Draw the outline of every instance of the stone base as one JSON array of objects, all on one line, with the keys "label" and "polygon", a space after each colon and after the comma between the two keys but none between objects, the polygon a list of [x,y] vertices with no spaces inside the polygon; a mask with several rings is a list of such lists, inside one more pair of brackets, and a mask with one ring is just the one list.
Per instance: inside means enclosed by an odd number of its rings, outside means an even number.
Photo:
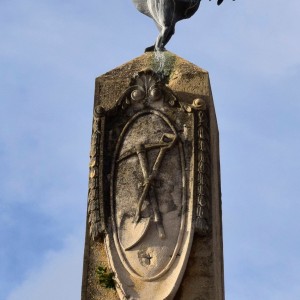
[{"label": "stone base", "polygon": [[[103,177],[108,167],[101,157],[105,156],[105,123],[102,117],[103,111],[110,112],[123,103],[124,93],[132,83],[132,79],[141,71],[150,70],[162,75],[166,80],[166,85],[179,100],[182,108],[188,110],[197,109],[194,129],[195,139],[195,149],[191,158],[191,166],[194,170],[195,178],[191,177],[188,183],[194,203],[193,207],[191,232],[195,231],[190,249],[190,253],[186,263],[184,261],[181,277],[176,288],[177,292],[164,299],[209,300],[224,300],[223,259],[221,205],[220,174],[219,149],[219,138],[218,129],[208,73],[202,69],[169,52],[164,52],[164,64],[163,69],[151,51],[97,78],[95,89],[95,101],[96,117],[94,117],[91,156],[89,195],[89,201],[87,217],[87,226],[84,257],[82,289],[82,300],[127,299],[119,290],[119,294],[113,289],[105,287],[99,283],[98,267],[105,269],[108,277],[112,266],[109,258],[110,254],[104,239],[108,239],[108,235],[112,234],[112,220],[108,187],[108,179]],[[208,138],[203,138],[202,117],[207,114]],[[103,130],[102,134],[97,134],[99,128]],[[206,108],[201,107],[195,108],[199,103]],[[208,150],[208,160],[204,155]],[[157,294],[155,299],[161,299]],[[202,114],[202,109],[206,110]],[[157,292],[153,290],[153,295]]]}]

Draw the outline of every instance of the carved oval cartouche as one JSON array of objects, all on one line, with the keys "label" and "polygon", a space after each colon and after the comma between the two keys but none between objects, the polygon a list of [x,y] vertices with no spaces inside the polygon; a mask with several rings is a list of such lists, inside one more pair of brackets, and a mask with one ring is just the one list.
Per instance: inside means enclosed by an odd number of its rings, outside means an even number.
[{"label": "carved oval cartouche", "polygon": [[114,242],[120,259],[128,272],[133,276],[145,281],[152,281],[164,275],[172,266],[180,249],[185,225],[185,218],[183,214],[186,204],[185,177],[183,152],[181,143],[178,137],[176,130],[167,117],[158,111],[149,109],[135,114],[125,126],[118,140],[114,160],[112,173],[111,200]]}]

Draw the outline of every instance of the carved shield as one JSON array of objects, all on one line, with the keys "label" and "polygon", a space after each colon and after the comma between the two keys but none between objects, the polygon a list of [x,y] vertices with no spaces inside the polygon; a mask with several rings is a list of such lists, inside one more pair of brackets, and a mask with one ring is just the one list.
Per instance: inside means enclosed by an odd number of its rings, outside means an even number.
[{"label": "carved shield", "polygon": [[133,276],[142,280],[151,281],[160,277],[169,270],[179,251],[185,226],[186,198],[186,188],[185,167],[182,144],[178,137],[176,130],[167,117],[157,110],[144,110],[135,114],[124,127],[117,144],[113,174],[112,187],[112,199],[114,235],[114,240],[118,253],[128,272]]},{"label": "carved shield", "polygon": [[[206,116],[205,111],[206,107],[204,99],[189,105],[180,101],[163,83],[153,71],[146,71],[138,74],[111,111],[98,110],[93,137],[98,148],[91,152],[91,166],[90,203],[94,204],[92,196],[102,191],[104,197],[99,209],[90,210],[90,223],[96,232],[100,228],[106,232],[105,238],[106,248],[111,266],[115,274],[116,286],[121,299],[147,299],[151,300],[172,299],[177,291],[186,267],[193,238],[194,228],[204,232],[208,225],[205,218],[207,203],[205,204],[207,183],[205,177],[207,160],[207,133],[205,129]],[[199,144],[194,136],[195,131],[200,137]],[[200,190],[195,191],[195,180]],[[103,153],[102,157],[96,157],[98,152]],[[97,177],[97,171],[104,176]],[[102,178],[99,183],[95,178]],[[96,210],[101,214],[95,215]],[[201,151],[194,151],[197,147]],[[101,223],[93,221],[98,219]]]}]

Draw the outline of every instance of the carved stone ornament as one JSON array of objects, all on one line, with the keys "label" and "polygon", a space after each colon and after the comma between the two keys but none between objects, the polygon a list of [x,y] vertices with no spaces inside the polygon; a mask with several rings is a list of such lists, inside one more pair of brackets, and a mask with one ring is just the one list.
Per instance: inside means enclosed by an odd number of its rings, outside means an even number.
[{"label": "carved stone ornament", "polygon": [[95,109],[93,125],[90,171],[88,217],[89,216],[90,235],[94,240],[100,237],[105,237],[106,250],[115,278],[118,293],[121,299],[146,299],[157,300],[173,298],[180,284],[188,260],[195,230],[202,235],[210,233],[210,162],[209,121],[205,99],[196,99],[190,106],[177,98],[156,73],[149,70],[137,74],[132,80],[128,88],[112,109],[105,111],[99,106]]}]

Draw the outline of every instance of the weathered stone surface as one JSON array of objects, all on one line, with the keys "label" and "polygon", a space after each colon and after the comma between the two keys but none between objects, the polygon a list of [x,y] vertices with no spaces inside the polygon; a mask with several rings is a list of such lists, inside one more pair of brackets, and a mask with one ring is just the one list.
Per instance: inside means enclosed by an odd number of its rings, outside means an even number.
[{"label": "weathered stone surface", "polygon": [[[82,291],[82,300],[115,299],[187,299],[224,300],[221,208],[218,131],[208,73],[196,66],[168,52],[165,52],[164,78],[167,78],[166,86],[157,79],[155,73],[161,70],[153,53],[148,53],[97,78],[95,92],[95,108],[92,139],[89,192],[89,197]],[[99,284],[96,271],[99,266],[115,270],[118,293]],[[132,202],[132,198],[141,203],[139,211]],[[157,161],[158,171],[153,173],[154,166]],[[149,179],[152,172],[154,178]],[[131,296],[126,298],[122,294]],[[159,162],[160,152],[162,158]]]}]

